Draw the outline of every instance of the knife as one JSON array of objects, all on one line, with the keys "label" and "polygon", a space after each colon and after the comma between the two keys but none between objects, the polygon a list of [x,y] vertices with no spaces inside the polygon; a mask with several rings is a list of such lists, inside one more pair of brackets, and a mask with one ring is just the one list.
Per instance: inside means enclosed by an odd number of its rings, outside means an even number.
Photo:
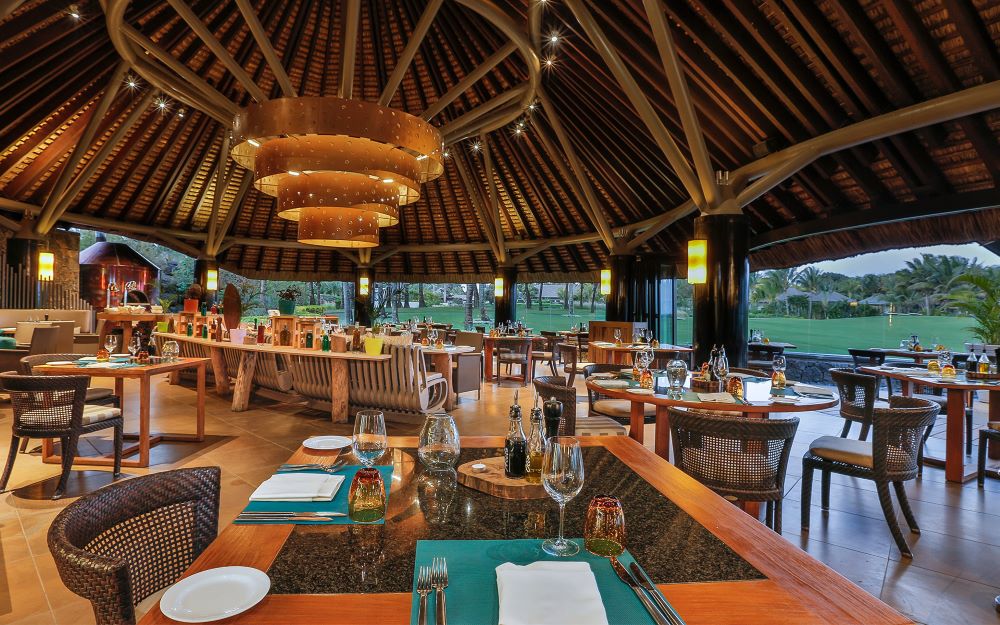
[{"label": "knife", "polygon": [[611,556],[610,561],[613,569],[620,579],[632,589],[654,621],[659,625],[673,625],[660,610],[648,597],[632,576],[616,558]]},{"label": "knife", "polygon": [[668,618],[672,625],[685,625],[682,619],[668,602],[657,587],[652,582],[648,575],[637,562],[633,561],[630,565],[630,569],[634,576],[638,581],[647,591],[659,607]]}]

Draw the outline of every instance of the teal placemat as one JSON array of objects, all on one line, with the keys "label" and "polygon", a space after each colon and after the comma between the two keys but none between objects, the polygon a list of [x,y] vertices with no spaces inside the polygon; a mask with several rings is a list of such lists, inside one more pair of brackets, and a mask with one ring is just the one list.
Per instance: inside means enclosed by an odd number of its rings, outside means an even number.
[{"label": "teal placemat", "polygon": [[[250,512],[287,511],[300,512],[348,512],[348,496],[351,483],[355,474],[363,467],[359,465],[352,465],[344,468],[338,475],[343,475],[345,479],[332,500],[327,502],[294,502],[258,501],[250,502],[244,510]],[[285,524],[308,525],[351,525],[356,523],[346,517],[333,517],[331,521],[278,521],[270,522],[248,521],[233,521],[238,524]],[[387,507],[392,479],[393,467],[389,466],[377,466],[385,484]],[[381,519],[366,525],[383,524],[385,519]],[[319,471],[306,471],[310,473],[323,473]]]},{"label": "teal placemat", "polygon": [[[505,562],[526,565],[539,560],[556,561],[584,561],[589,563],[597,581],[609,623],[616,625],[650,625],[654,622],[631,589],[617,577],[607,559],[591,554],[584,549],[582,539],[573,539],[582,547],[576,556],[565,558],[552,557],[541,550],[542,540],[530,539],[511,540],[417,540],[411,608],[411,625],[417,625],[419,597],[414,590],[419,566],[429,566],[435,556],[447,558],[449,585],[446,591],[448,621],[463,625],[493,625],[499,621],[498,594],[495,568]],[[434,612],[433,595],[429,595],[428,608],[428,622],[433,624]],[[619,559],[626,568],[634,560],[627,550]]]}]

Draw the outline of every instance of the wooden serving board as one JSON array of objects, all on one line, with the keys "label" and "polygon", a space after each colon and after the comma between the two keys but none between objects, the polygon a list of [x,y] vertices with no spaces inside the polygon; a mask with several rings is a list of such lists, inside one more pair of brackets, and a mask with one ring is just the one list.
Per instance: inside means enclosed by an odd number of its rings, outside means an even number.
[{"label": "wooden serving board", "polygon": [[[499,498],[517,500],[542,499],[549,497],[542,484],[530,484],[522,479],[512,479],[505,477],[503,457],[494,457],[469,462],[459,465],[457,469],[459,483],[463,485]],[[474,472],[471,465],[481,463],[486,465],[486,470],[482,472]]]}]

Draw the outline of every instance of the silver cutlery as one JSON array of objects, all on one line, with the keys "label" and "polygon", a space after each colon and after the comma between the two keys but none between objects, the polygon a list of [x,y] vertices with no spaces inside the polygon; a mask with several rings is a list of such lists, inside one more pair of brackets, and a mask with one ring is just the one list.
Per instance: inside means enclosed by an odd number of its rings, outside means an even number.
[{"label": "silver cutlery", "polygon": [[341,517],[346,516],[346,513],[329,511],[331,512],[322,511],[318,512],[306,511],[302,512],[286,511],[245,511],[239,514],[242,516],[309,516],[332,517]]},{"label": "silver cutlery", "polygon": [[629,572],[618,560],[615,556],[611,556],[610,561],[613,569],[620,579],[630,587],[642,603],[649,614],[658,625],[674,625],[649,598]]},{"label": "silver cutlery", "polygon": [[285,464],[280,466],[278,471],[283,472],[314,471],[320,471],[328,473],[338,473],[344,466],[345,462],[338,462],[330,465],[316,464]]},{"label": "silver cutlery", "polygon": [[653,583],[643,568],[634,561],[630,565],[630,570],[639,583],[649,594],[664,614],[666,615],[673,625],[684,625],[684,622],[674,608],[670,605],[657,587]]},{"label": "silver cutlery", "polygon": [[448,575],[446,559],[442,557],[435,557],[432,563],[432,584],[435,590],[435,602],[436,610],[435,617],[436,625],[447,625],[446,606],[445,590],[448,585]]},{"label": "silver cutlery", "polygon": [[418,614],[418,625],[427,625],[427,596],[432,589],[430,567],[422,566],[419,569],[416,589],[420,596]]}]

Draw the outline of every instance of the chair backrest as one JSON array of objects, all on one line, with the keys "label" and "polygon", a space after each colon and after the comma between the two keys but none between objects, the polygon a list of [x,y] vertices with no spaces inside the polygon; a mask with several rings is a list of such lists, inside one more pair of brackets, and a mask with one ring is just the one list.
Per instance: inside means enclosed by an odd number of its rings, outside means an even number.
[{"label": "chair backrest", "polygon": [[577,401],[575,387],[567,386],[565,380],[558,376],[540,376],[533,379],[532,383],[537,394],[543,399],[555,398],[563,404],[563,413],[559,428],[559,435],[574,436],[576,431],[576,421]]},{"label": "chair backrest", "polygon": [[480,334],[485,334],[486,332],[486,326],[482,326],[476,325],[478,326],[474,326],[474,331]]},{"label": "chair backrest", "polygon": [[47,327],[52,324],[49,322],[17,321],[15,325],[15,329],[14,338],[17,345],[28,345],[31,343],[34,330],[39,327]]},{"label": "chair backrest", "polygon": [[890,408],[875,408],[873,420],[873,465],[875,476],[894,481],[903,481],[915,478],[922,445],[922,437],[927,427],[935,422],[940,411],[940,405],[930,400],[910,397],[891,396],[889,400]]},{"label": "chair backrest", "polygon": [[52,321],[52,326],[58,329],[55,349],[52,351],[57,351],[67,353],[73,351],[74,345],[75,329],[76,325],[74,321]]},{"label": "chair backrest", "polygon": [[69,353],[53,353],[49,354],[40,354],[25,356],[20,359],[20,371],[22,375],[32,375],[34,366],[41,365],[56,361],[76,361],[83,357],[83,354]]},{"label": "chair backrest", "polygon": [[74,593],[91,601],[98,625],[122,625],[135,623],[134,605],[161,589],[174,583],[217,535],[219,507],[220,471],[219,467],[200,467],[173,470],[134,478],[106,486],[73,502],[57,515],[49,529],[48,545],[63,583]]},{"label": "chair backrest", "polygon": [[494,339],[494,352],[499,354],[500,350],[505,350],[511,354],[521,355],[526,360],[532,344],[532,339],[519,337],[503,337]]},{"label": "chair backrest", "polygon": [[670,408],[669,415],[675,465],[698,481],[723,494],[766,500],[781,498],[788,459],[799,419],[794,417],[775,419],[757,419]]},{"label": "chair backrest", "polygon": [[[585,365],[584,370],[584,375],[585,379],[596,373],[614,372],[618,372],[625,367],[621,364],[605,363]],[[609,397],[588,387],[588,401],[591,414],[594,410],[594,403],[598,400]]]},{"label": "chair backrest", "polygon": [[771,361],[775,355],[783,354],[784,350],[784,346],[780,345],[764,344],[748,344],[748,360]]},{"label": "chair backrest", "polygon": [[830,368],[829,372],[838,389],[840,400],[840,412],[842,416],[850,420],[871,424],[878,390],[878,379],[874,376],[855,372],[847,368]]},{"label": "chair backrest", "polygon": [[13,410],[13,431],[19,435],[29,435],[33,433],[55,435],[80,428],[90,377],[85,375],[61,376],[36,376],[5,373],[0,375],[0,386],[9,393]]},{"label": "chair backrest", "polygon": [[455,346],[473,346],[476,352],[483,352],[484,338],[483,334],[475,332],[471,332],[459,331],[456,336],[454,342]]},{"label": "chair backrest", "polygon": [[865,366],[880,366],[884,364],[886,357],[885,352],[877,350],[857,349],[851,348],[848,350],[854,362],[854,368]]}]

